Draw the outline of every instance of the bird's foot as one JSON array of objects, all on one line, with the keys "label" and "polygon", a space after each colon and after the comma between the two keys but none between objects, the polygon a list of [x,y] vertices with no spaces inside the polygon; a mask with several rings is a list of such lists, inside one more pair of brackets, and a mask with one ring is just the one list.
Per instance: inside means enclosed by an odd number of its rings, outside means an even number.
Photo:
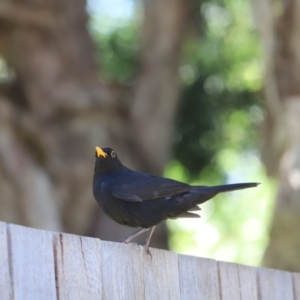
[{"label": "bird's foot", "polygon": [[[140,245],[143,246],[144,249],[147,255],[149,255],[151,258],[152,261],[152,255],[149,249],[148,244],[147,242],[144,243]],[[120,243],[130,244],[139,245],[139,244],[132,242],[131,241],[131,240],[127,238],[127,239],[120,241]]]},{"label": "bird's foot", "polygon": [[120,243],[130,244],[139,245],[136,243],[130,241],[132,240],[127,239],[120,241]]},{"label": "bird's foot", "polygon": [[152,255],[150,251],[147,243],[146,243],[142,244],[142,245],[147,255],[149,255],[152,261]]}]

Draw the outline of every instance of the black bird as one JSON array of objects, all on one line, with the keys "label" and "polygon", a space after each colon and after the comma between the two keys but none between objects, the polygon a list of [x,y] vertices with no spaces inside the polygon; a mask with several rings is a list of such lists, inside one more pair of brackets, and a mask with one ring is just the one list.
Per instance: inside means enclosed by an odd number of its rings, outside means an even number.
[{"label": "black bird", "polygon": [[148,247],[150,240],[155,228],[160,222],[169,218],[173,219],[178,218],[192,218],[200,216],[191,212],[200,210],[198,205],[203,203],[212,198],[220,192],[224,192],[247,188],[255,187],[260,183],[242,183],[213,186],[191,186],[185,183],[140,172],[136,172],[126,167],[121,163],[113,149],[96,147],[96,158],[93,182],[93,192],[96,200],[106,214],[116,222],[120,224],[132,227],[142,227],[138,231],[126,238],[123,242],[128,243],[134,238],[145,231],[150,230],[149,235],[144,244],[147,253],[151,255]]}]

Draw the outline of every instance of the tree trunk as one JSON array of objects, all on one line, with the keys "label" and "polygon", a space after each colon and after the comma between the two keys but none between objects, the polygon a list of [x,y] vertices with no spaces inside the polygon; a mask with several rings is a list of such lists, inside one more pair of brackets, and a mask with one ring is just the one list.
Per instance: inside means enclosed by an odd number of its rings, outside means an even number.
[{"label": "tree trunk", "polygon": [[300,236],[299,232],[300,224],[300,120],[300,58],[299,54],[300,44],[300,0],[294,0],[280,2],[282,12],[280,16],[276,13],[273,2],[268,0],[253,0],[254,14],[261,37],[265,52],[266,68],[265,90],[266,104],[266,115],[264,129],[262,155],[268,171],[270,175],[277,177],[278,181],[278,188],[273,219],[270,230],[270,241],[265,254],[263,262],[264,266],[294,271],[300,271],[300,262],[299,258],[300,248]]},{"label": "tree trunk", "polygon": [[[92,179],[94,163],[94,145],[111,146],[116,150],[124,163],[136,169],[162,175],[163,167],[170,157],[171,135],[178,98],[178,64],[180,56],[180,46],[183,39],[186,19],[186,4],[184,0],[145,1],[145,14],[141,37],[140,68],[135,85],[131,88],[113,85],[105,85],[99,81],[98,70],[95,61],[95,49],[87,30],[87,16],[85,10],[86,1],[70,1],[49,0],[42,2],[31,0],[21,2],[0,0],[0,54],[9,66],[11,75],[8,82],[0,85],[0,220],[16,223],[38,228],[99,236],[106,239],[117,240],[125,237],[127,229],[116,224],[104,217],[97,207],[92,195]],[[163,228],[160,246],[166,248],[166,234]]]},{"label": "tree trunk", "polygon": [[[129,109],[111,128],[112,145],[118,149],[126,149],[121,156],[122,160],[135,169],[162,176],[163,168],[170,158],[171,150],[171,139],[176,111],[179,98],[178,69],[180,59],[181,45],[184,39],[184,33],[186,28],[188,8],[188,3],[184,0],[153,0],[144,2],[144,20],[141,30],[141,51],[139,57],[139,71],[137,82],[132,91],[132,102]],[[96,229],[104,239],[120,240],[133,231],[112,222],[104,215],[99,221]],[[161,223],[156,230],[151,245],[155,247],[167,248],[166,231],[165,225]],[[114,237],[106,230],[107,226],[114,229]],[[139,237],[136,241],[141,242],[145,238]]]}]

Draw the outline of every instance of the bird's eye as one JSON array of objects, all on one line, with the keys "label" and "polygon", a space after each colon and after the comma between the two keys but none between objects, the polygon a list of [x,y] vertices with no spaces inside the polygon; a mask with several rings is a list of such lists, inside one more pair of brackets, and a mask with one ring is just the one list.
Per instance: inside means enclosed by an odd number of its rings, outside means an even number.
[{"label": "bird's eye", "polygon": [[113,158],[117,156],[116,155],[115,151],[111,151],[111,155],[109,155]]}]

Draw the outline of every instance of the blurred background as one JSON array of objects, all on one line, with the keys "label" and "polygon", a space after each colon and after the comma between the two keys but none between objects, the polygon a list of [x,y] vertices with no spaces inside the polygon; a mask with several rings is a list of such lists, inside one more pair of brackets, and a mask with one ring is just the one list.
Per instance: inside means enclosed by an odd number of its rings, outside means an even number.
[{"label": "blurred background", "polygon": [[193,184],[209,185],[251,181],[262,183],[258,188],[223,194],[202,205],[201,219],[184,219],[161,224],[154,235],[150,246],[173,250],[177,252],[256,266],[261,265],[300,272],[300,55],[300,28],[298,18],[300,14],[300,1],[242,0],[92,0],[84,1],[34,0],[16,1],[0,0],[0,220],[45,229],[97,237],[115,241],[121,240],[135,230],[118,225],[104,216],[92,196],[92,182],[95,146],[109,146],[115,149],[122,162],[134,169],[168,177]]}]

